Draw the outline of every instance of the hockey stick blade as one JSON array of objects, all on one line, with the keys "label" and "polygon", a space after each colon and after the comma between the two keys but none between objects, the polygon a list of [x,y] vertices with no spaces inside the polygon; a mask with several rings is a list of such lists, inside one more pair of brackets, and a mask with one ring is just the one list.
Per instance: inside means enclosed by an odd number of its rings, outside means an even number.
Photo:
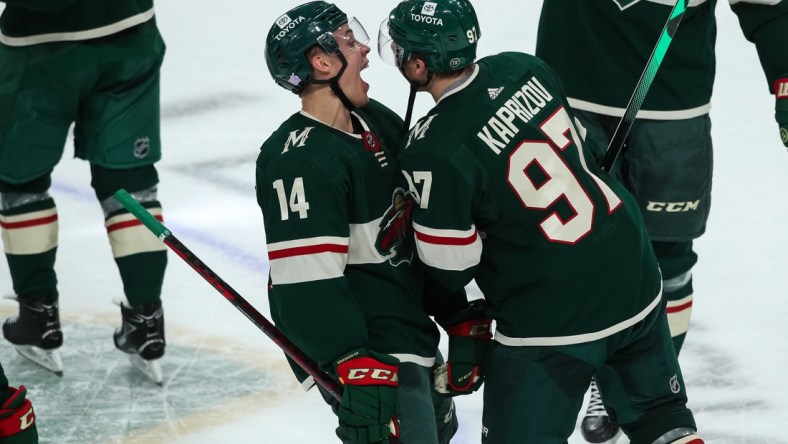
[{"label": "hockey stick blade", "polygon": [[601,169],[607,172],[611,171],[622,149],[626,139],[631,129],[660,66],[679,26],[687,8],[688,0],[677,0],[655,46],[643,72],[625,109],[624,114],[613,135],[601,164]]},{"label": "hockey stick blade", "polygon": [[114,195],[115,199],[173,251],[188,264],[276,344],[303,369],[325,390],[336,399],[341,401],[342,395],[342,388],[336,381],[323,371],[264,316],[228,284],[215,273],[173,235],[171,231],[167,228],[140,204],[124,189],[120,189]]}]

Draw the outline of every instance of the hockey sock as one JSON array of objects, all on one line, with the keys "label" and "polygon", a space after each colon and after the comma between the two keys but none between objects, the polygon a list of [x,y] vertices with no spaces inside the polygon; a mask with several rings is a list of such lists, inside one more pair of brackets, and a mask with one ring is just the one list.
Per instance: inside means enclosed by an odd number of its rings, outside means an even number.
[{"label": "hockey sock", "polygon": [[697,256],[692,247],[692,241],[684,241],[682,242],[652,242],[653,247],[663,275],[663,295],[667,302],[667,314],[671,334],[677,354],[679,353],[685,339],[689,326],[693,299],[692,276],[691,269],[697,261]]},{"label": "hockey sock", "polygon": [[116,258],[115,260],[119,270],[124,287],[124,292],[129,304],[134,307],[159,301],[167,259],[166,251],[157,251]]},{"label": "hockey sock", "polygon": [[121,188],[125,189],[157,219],[162,220],[162,209],[157,197],[158,175],[153,165],[123,170],[112,170],[91,164],[92,185],[101,204],[105,219],[105,225],[114,258],[119,270],[127,301],[132,306],[143,305],[160,300],[161,289],[167,261],[166,254],[167,247],[159,240],[136,218],[127,211],[113,197],[114,192]]},{"label": "hockey sock", "polygon": [[49,175],[26,184],[16,185],[0,182],[0,230],[15,292],[21,297],[35,299],[50,297],[56,290],[57,279],[54,268],[58,239],[58,217],[55,202],[46,191],[50,184]]},{"label": "hockey sock", "polygon": [[[159,300],[167,261],[166,250],[166,245],[160,241],[131,214],[124,210],[107,218],[105,224],[112,250],[124,287],[124,293],[130,305],[135,306],[154,302]],[[161,221],[161,209],[156,201],[149,203],[148,210]]]},{"label": "hockey sock", "polygon": [[692,278],[691,271],[674,278],[663,281],[663,288],[664,296],[667,300],[667,314],[670,331],[677,355],[679,354],[689,328],[693,299]]}]

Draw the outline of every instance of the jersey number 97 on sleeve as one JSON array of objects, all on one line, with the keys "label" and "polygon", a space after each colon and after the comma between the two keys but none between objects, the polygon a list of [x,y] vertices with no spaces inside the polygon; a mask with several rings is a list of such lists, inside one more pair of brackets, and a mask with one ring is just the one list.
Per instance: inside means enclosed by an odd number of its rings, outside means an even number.
[{"label": "jersey number 97 on sleeve", "polygon": [[277,196],[279,200],[279,205],[281,216],[281,220],[289,220],[289,212],[298,213],[300,219],[305,219],[310,206],[306,199],[303,181],[303,177],[296,177],[294,181],[288,198],[285,188],[284,180],[280,179],[273,182],[273,187],[276,191]]}]

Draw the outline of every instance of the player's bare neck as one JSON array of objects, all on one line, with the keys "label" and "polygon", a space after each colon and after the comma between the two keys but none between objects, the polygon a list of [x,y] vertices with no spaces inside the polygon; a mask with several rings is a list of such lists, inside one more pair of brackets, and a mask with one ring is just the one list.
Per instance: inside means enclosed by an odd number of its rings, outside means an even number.
[{"label": "player's bare neck", "polygon": [[321,88],[306,92],[302,96],[302,109],[309,114],[325,124],[337,129],[347,132],[352,133],[353,129],[350,112],[345,107],[340,100],[329,88]]},{"label": "player's bare neck", "polygon": [[437,102],[441,97],[458,88],[466,82],[476,69],[475,64],[471,64],[458,72],[449,74],[435,74],[427,88],[433,98]]}]

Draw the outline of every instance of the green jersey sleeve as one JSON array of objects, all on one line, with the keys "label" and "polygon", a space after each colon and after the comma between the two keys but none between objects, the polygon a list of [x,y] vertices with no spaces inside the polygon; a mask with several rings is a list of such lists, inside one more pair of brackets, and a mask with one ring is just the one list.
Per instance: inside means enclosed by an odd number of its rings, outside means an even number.
[{"label": "green jersey sleeve", "polygon": [[[405,150],[399,158],[400,165],[408,180],[411,191],[418,199],[413,214],[413,224],[418,255],[423,263],[439,283],[449,289],[460,289],[470,282],[480,261],[482,242],[471,209],[476,207],[476,201],[484,197],[479,195],[474,172],[477,168],[473,160],[460,150],[448,149],[416,150]],[[416,124],[413,130],[416,134],[430,124],[431,115]]]},{"label": "green jersey sleeve", "polygon": [[784,1],[771,5],[744,1],[730,5],[738,17],[740,24],[746,38],[755,44],[768,85],[769,91],[773,93],[772,89],[775,80],[788,75],[788,47],[785,43],[788,39],[788,2]]}]

